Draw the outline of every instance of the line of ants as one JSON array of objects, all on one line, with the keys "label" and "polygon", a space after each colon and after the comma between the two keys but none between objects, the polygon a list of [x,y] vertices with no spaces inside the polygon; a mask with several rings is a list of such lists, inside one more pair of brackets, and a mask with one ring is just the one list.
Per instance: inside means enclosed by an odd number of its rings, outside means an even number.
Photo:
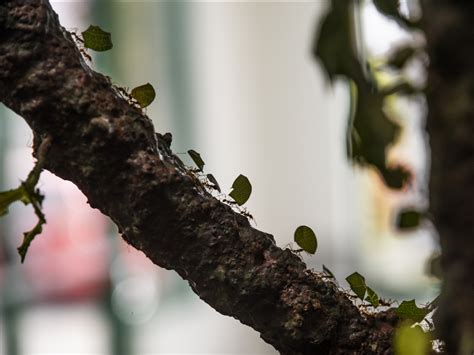
[{"label": "line of ants", "polygon": [[[70,29],[69,32],[76,44],[78,49],[82,55],[87,61],[92,62],[92,56],[88,52],[87,48],[84,45],[84,41],[82,37],[77,34],[77,29]],[[124,99],[126,100],[128,104],[138,109],[142,109],[137,100],[132,97],[130,93],[130,89],[116,85],[116,84],[112,83],[112,86],[117,93]],[[110,81],[111,81],[111,77],[107,77]]]},{"label": "line of ants", "polygon": [[237,202],[228,198],[227,199],[227,195],[221,193],[220,187],[214,183],[210,181],[209,177],[203,174],[200,169],[196,168],[187,167],[188,175],[195,181],[210,190],[213,190],[218,192],[217,196],[222,202],[227,204],[234,208],[238,213],[255,222],[256,223],[255,219],[251,213],[244,207],[240,206]]},{"label": "line of ants", "polygon": [[[211,182],[208,176],[202,174],[201,170],[194,168],[188,168],[189,173],[188,175],[195,180],[208,189],[214,190],[219,192],[218,198],[226,195],[221,194],[220,188],[217,183]],[[92,57],[87,51],[87,49],[84,45],[84,40],[77,33],[77,29],[71,29],[69,31],[79,50],[83,57],[90,62],[92,62]],[[132,97],[129,91],[129,88],[122,87],[112,83],[112,86],[116,92],[132,106],[141,109],[141,108],[137,100]],[[254,216],[245,208],[239,205],[234,201],[224,197],[221,201],[234,208],[242,215],[255,222]],[[111,81],[110,77],[107,78]]]},{"label": "line of ants", "polygon": [[92,62],[92,58],[90,54],[87,52],[87,48],[84,45],[84,40],[77,34],[76,29],[74,29],[69,31],[79,50],[82,55],[86,59],[90,62]]}]

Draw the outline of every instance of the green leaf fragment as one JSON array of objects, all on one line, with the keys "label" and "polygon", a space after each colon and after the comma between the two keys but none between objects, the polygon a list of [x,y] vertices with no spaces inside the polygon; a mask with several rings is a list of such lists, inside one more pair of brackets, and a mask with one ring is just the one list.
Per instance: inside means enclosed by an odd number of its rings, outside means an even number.
[{"label": "green leaf fragment", "polygon": [[367,295],[365,299],[367,301],[374,307],[378,307],[380,302],[380,300],[378,294],[369,287],[367,285]]},{"label": "green leaf fragment", "polygon": [[317,239],[315,234],[313,230],[307,226],[303,225],[298,227],[295,231],[294,236],[294,241],[305,251],[311,254],[315,254],[317,247]]},{"label": "green leaf fragment", "polygon": [[146,83],[146,84],[136,87],[131,91],[131,95],[139,104],[142,108],[149,106],[154,100],[156,96],[156,93],[153,87],[150,83]]},{"label": "green leaf fragment", "polygon": [[335,277],[332,271],[329,269],[323,264],[322,266],[324,274],[325,274],[330,278],[335,279]]},{"label": "green leaf fragment", "polygon": [[399,213],[397,219],[396,224],[398,228],[403,230],[405,229],[409,229],[419,227],[422,216],[422,215],[419,211],[412,209],[405,209]]},{"label": "green leaf fragment", "polygon": [[430,336],[422,330],[420,326],[416,326],[412,327],[410,323],[402,323],[396,330],[394,336],[394,345],[395,355],[425,355],[429,354],[430,346]]},{"label": "green leaf fragment", "polygon": [[232,185],[232,190],[229,194],[239,206],[243,205],[248,200],[250,196],[252,191],[252,187],[247,177],[241,174],[235,180]]},{"label": "green leaf fragment", "polygon": [[9,191],[0,192],[0,216],[6,215],[8,213],[8,209],[9,205],[17,201],[21,201],[25,203],[26,204],[27,203],[24,199],[24,191],[22,187],[20,186],[19,188],[8,190]]},{"label": "green leaf fragment", "polygon": [[188,153],[191,158],[196,165],[200,171],[203,171],[203,166],[204,168],[205,163],[201,157],[199,153],[194,150],[190,149],[192,150],[188,150]]},{"label": "green leaf fragment", "polygon": [[113,46],[111,39],[111,34],[103,30],[98,26],[90,25],[86,31],[82,32],[82,36],[84,41],[84,47],[89,48],[96,51],[106,51],[112,48]]},{"label": "green leaf fragment", "polygon": [[22,264],[24,262],[26,255],[27,252],[31,243],[36,236],[42,233],[42,227],[46,222],[44,214],[39,209],[38,211],[35,207],[35,212],[38,218],[38,222],[37,223],[33,228],[33,229],[27,232],[23,233],[23,241],[21,245],[17,249],[20,255]]},{"label": "green leaf fragment", "polygon": [[29,246],[35,237],[42,232],[42,225],[47,222],[42,211],[42,203],[44,196],[35,187],[38,182],[42,168],[40,163],[38,162],[29,174],[26,181],[21,183],[21,184],[18,188],[10,190],[4,192],[0,192],[0,216],[7,214],[9,205],[17,201],[21,201],[26,205],[31,204],[38,219],[37,223],[32,230],[24,233],[22,244],[18,249],[22,263],[24,262]]},{"label": "green leaf fragment", "polygon": [[211,183],[212,183],[214,187],[217,191],[221,192],[220,186],[219,185],[217,181],[213,175],[212,174],[208,174],[206,175],[208,179]]},{"label": "green leaf fragment", "polygon": [[347,279],[346,280],[349,284],[351,288],[352,291],[357,295],[359,299],[364,300],[367,288],[365,281],[365,279],[362,275],[357,272],[355,272],[345,278]]},{"label": "green leaf fragment", "polygon": [[430,311],[429,309],[417,307],[414,299],[409,301],[403,301],[398,307],[395,311],[398,316],[403,319],[409,319],[415,322],[420,322]]}]

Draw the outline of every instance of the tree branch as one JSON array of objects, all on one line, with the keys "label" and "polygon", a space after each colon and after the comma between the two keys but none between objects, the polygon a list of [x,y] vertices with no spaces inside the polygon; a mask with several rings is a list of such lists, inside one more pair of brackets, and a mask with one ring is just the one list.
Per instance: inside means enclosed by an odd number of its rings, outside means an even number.
[{"label": "tree branch", "polygon": [[427,126],[432,157],[430,183],[430,208],[439,233],[442,250],[443,286],[442,295],[438,310],[434,317],[436,329],[446,344],[449,354],[474,354],[474,284],[472,280],[474,267],[474,141],[474,45],[474,3],[469,1],[438,1],[424,0],[423,5],[423,28],[427,41],[427,49],[430,59],[430,64],[426,94],[429,108]]},{"label": "tree branch", "polygon": [[278,248],[272,236],[252,228],[247,219],[211,196],[200,183],[196,181],[170,149],[170,135],[155,134],[151,121],[138,109],[131,106],[116,93],[108,78],[91,70],[84,62],[69,33],[60,26],[57,16],[46,0],[8,0],[0,3],[0,100],[25,119],[33,131],[35,154],[45,136],[52,140],[43,166],[57,176],[75,183],[87,197],[91,206],[99,209],[116,223],[126,241],[143,252],[156,264],[179,273],[202,299],[222,314],[230,315],[260,332],[262,338],[284,354],[390,354],[392,332],[398,320],[392,310],[372,315],[363,314],[346,296],[333,285],[307,269],[299,257],[290,251]]}]

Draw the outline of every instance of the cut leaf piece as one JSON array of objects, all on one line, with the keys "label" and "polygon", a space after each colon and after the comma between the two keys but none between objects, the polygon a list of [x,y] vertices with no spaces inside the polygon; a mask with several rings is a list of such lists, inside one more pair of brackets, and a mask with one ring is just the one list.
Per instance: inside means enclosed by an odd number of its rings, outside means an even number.
[{"label": "cut leaf piece", "polygon": [[396,224],[398,228],[403,230],[405,229],[409,229],[418,227],[420,224],[421,219],[422,215],[420,212],[414,209],[406,209],[401,211],[398,215]]},{"label": "cut leaf piece", "polygon": [[149,106],[154,100],[156,96],[156,93],[153,87],[150,83],[148,83],[134,88],[131,92],[131,96],[137,101],[142,108]]},{"label": "cut leaf piece", "polygon": [[103,30],[98,26],[90,25],[86,31],[82,32],[82,36],[84,41],[84,47],[89,48],[96,51],[105,51],[111,49],[113,46],[111,39],[111,34]]},{"label": "cut leaf piece", "polygon": [[202,171],[205,164],[199,153],[194,150],[190,149],[192,150],[188,150],[188,153],[191,158],[196,165],[200,171]]},{"label": "cut leaf piece", "polygon": [[378,307],[380,302],[380,300],[378,294],[375,292],[369,287],[367,287],[367,295],[365,299],[367,301],[374,307]]},{"label": "cut leaf piece", "polygon": [[403,319],[409,319],[415,322],[420,322],[430,311],[429,309],[417,307],[414,299],[409,301],[403,301],[398,307],[395,311],[398,316]]},{"label": "cut leaf piece", "polygon": [[429,335],[422,330],[420,326],[412,327],[410,323],[402,323],[396,330],[394,336],[394,345],[395,355],[424,355],[429,354],[430,346],[430,339]]},{"label": "cut leaf piece", "polygon": [[9,205],[17,201],[24,201],[24,191],[21,186],[19,188],[8,190],[9,191],[0,192],[0,216],[6,215],[8,213],[8,209]]},{"label": "cut leaf piece", "polygon": [[323,264],[322,266],[324,274],[325,274],[330,278],[335,279],[335,277],[331,270],[330,270]]},{"label": "cut leaf piece", "polygon": [[313,230],[307,226],[303,225],[298,227],[295,231],[294,236],[294,241],[305,251],[311,254],[315,254],[317,247],[317,239],[315,234]]},{"label": "cut leaf piece", "polygon": [[208,174],[206,175],[209,181],[213,184],[215,189],[220,192],[221,192],[220,186],[219,185],[217,181],[213,175],[212,174]]},{"label": "cut leaf piece", "polygon": [[367,288],[365,281],[365,279],[362,275],[357,272],[355,272],[346,277],[346,281],[350,284],[351,289],[361,300],[364,300]]},{"label": "cut leaf piece", "polygon": [[241,174],[233,181],[232,190],[229,194],[230,198],[231,196],[239,206],[243,205],[250,197],[252,191],[252,187],[247,177]]}]

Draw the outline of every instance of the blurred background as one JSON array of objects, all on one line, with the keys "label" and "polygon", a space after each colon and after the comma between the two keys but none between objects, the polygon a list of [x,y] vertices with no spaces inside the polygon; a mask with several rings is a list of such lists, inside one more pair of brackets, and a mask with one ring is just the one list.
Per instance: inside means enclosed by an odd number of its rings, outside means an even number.
[{"label": "blurred background", "polygon": [[[392,105],[404,127],[400,142],[389,152],[390,159],[408,166],[415,174],[412,187],[401,192],[388,190],[374,171],[354,169],[346,158],[345,140],[349,98],[346,84],[341,82],[331,87],[311,53],[313,36],[329,2],[186,2],[81,0],[77,1],[51,1],[64,27],[79,34],[93,23],[112,33],[114,47],[111,51],[93,55],[92,66],[119,85],[130,88],[150,82],[157,92],[157,99],[147,110],[158,132],[173,132],[173,150],[179,154],[195,148],[206,161],[206,169],[217,178],[223,191],[228,193],[233,180],[241,173],[249,177],[254,191],[246,206],[255,218],[257,228],[272,233],[281,247],[292,246],[294,228],[302,224],[310,226],[317,233],[319,245],[315,256],[302,255],[310,268],[320,270],[323,264],[333,271],[343,287],[347,287],[343,279],[355,270],[364,275],[368,284],[383,297],[398,300],[415,298],[422,303],[431,300],[437,294],[438,282],[426,275],[426,260],[437,248],[430,226],[399,234],[394,227],[396,212],[401,206],[426,205],[427,152],[423,135],[424,107],[421,101],[399,100]],[[39,186],[45,194],[46,227],[33,243],[23,265],[16,251],[23,233],[35,224],[32,208],[16,203],[0,223],[0,354],[127,354],[204,353],[271,354],[275,351],[260,339],[256,332],[233,319],[222,316],[201,301],[175,273],[155,267],[144,255],[124,243],[108,219],[86,204],[86,197],[72,184],[43,171]],[[4,106],[0,106],[0,190],[14,188],[26,177],[33,164],[31,155],[32,135],[27,125]],[[378,14],[367,1],[361,13],[361,30],[370,56],[382,56],[395,44],[412,39],[396,25]],[[412,75],[422,77],[419,68],[413,68]]]}]

